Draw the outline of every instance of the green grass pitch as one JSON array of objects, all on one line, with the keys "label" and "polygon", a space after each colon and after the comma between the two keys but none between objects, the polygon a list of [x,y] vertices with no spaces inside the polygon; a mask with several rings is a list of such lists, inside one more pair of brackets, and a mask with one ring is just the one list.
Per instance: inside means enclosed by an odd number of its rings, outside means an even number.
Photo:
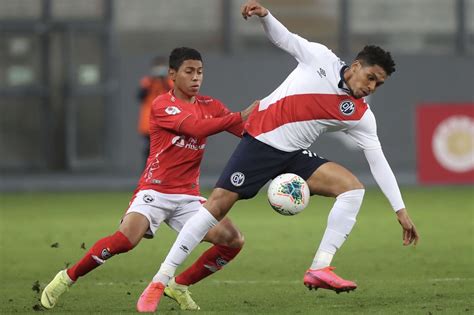
[{"label": "green grass pitch", "polygon": [[[333,201],[329,198],[313,197],[309,207],[296,217],[282,217],[271,210],[263,194],[252,200],[239,202],[229,214],[246,236],[246,244],[240,255],[222,271],[192,287],[193,296],[201,308],[201,314],[474,314],[474,189],[465,187],[403,188],[404,199],[421,235],[421,241],[416,248],[402,246],[400,227],[387,201],[378,189],[368,189],[355,229],[333,261],[340,276],[356,281],[360,287],[355,292],[336,294],[328,290],[309,291],[302,285],[302,277],[311,262],[324,230],[326,218]],[[130,193],[119,192],[115,193],[35,193],[1,194],[0,199],[0,278],[0,314],[36,313],[39,295],[35,289],[44,287],[61,268],[78,260],[89,246],[99,238],[114,232],[130,198]],[[50,313],[79,314],[95,313],[110,314],[134,313],[136,300],[161,263],[176,235],[165,224],[153,240],[144,240],[134,251],[112,258],[103,266],[77,282]],[[164,298],[158,309],[159,313],[170,314],[182,313],[171,300]],[[191,263],[208,245],[201,244],[184,265]]]}]

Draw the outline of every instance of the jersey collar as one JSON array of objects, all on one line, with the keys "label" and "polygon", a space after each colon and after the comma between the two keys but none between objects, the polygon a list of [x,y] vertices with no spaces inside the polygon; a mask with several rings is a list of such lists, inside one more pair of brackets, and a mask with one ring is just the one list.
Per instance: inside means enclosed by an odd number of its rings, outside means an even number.
[{"label": "jersey collar", "polygon": [[350,67],[346,65],[344,65],[340,70],[340,80],[337,86],[345,92],[349,94],[351,94],[351,92],[344,79],[344,72]]}]

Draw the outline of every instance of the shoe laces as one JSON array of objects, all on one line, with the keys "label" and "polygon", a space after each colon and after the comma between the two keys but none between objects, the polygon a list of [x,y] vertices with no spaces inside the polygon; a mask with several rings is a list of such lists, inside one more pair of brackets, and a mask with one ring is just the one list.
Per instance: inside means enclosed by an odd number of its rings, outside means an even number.
[{"label": "shoe laces", "polygon": [[69,286],[67,282],[64,279],[60,278],[59,281],[59,285],[51,287],[50,295],[56,298],[57,297],[58,297],[65,292],[69,290]]}]

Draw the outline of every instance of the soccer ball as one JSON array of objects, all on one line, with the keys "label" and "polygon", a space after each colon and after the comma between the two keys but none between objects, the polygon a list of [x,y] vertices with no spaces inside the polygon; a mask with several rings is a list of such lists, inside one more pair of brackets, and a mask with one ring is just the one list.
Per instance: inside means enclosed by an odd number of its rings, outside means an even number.
[{"label": "soccer ball", "polygon": [[295,215],[302,211],[309,203],[310,192],[307,183],[300,176],[290,173],[286,173],[280,175],[273,179],[268,188],[268,201],[273,209],[280,214],[288,216]]}]

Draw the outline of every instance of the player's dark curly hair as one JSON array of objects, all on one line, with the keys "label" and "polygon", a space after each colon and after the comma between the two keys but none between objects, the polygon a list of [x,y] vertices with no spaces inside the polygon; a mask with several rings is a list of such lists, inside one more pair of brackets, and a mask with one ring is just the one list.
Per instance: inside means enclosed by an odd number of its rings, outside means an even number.
[{"label": "player's dark curly hair", "polygon": [[363,65],[367,65],[371,66],[376,65],[382,67],[389,76],[395,71],[395,63],[390,53],[378,46],[372,45],[367,45],[360,51],[356,57],[356,60],[359,60]]},{"label": "player's dark curly hair", "polygon": [[197,60],[202,61],[202,58],[200,53],[196,50],[192,48],[184,47],[181,47],[173,49],[169,57],[169,68],[171,69],[178,70],[179,68],[185,60]]}]

